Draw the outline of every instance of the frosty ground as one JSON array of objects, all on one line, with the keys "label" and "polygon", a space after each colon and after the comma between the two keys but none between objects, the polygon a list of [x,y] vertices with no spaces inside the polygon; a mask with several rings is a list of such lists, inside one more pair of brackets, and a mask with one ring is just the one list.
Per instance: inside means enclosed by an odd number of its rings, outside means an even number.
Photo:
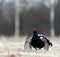
[{"label": "frosty ground", "polygon": [[1,36],[0,39],[0,57],[60,57],[60,37],[54,37],[52,38],[48,37],[49,40],[53,43],[53,47],[51,47],[50,46],[49,51],[46,51],[43,49],[36,51],[33,49],[30,51],[29,52],[24,50],[24,44],[26,37],[7,37]]}]

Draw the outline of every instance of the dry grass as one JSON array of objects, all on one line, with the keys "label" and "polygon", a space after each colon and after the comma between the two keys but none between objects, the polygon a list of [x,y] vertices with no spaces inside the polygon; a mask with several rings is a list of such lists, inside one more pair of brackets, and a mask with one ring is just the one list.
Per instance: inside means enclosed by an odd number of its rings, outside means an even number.
[{"label": "dry grass", "polygon": [[15,57],[15,55],[6,55],[3,57]]}]

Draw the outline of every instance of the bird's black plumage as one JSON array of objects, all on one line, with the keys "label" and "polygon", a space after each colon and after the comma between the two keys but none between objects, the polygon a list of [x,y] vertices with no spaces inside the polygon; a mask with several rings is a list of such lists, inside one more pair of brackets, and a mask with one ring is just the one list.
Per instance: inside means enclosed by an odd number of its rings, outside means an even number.
[{"label": "bird's black plumage", "polygon": [[44,47],[44,42],[40,40],[42,39],[38,38],[38,39],[33,37],[32,36],[31,45],[32,47],[36,49],[37,48],[41,49],[42,48]]},{"label": "bird's black plumage", "polygon": [[40,49],[43,48],[46,50],[48,50],[50,45],[52,46],[52,43],[45,37],[43,35],[41,40],[40,37],[42,36],[39,36],[39,38],[36,38],[32,36],[28,36],[26,40],[24,46],[26,50],[28,48],[26,47],[31,48],[32,48],[32,47],[36,49],[36,51],[38,47]]}]

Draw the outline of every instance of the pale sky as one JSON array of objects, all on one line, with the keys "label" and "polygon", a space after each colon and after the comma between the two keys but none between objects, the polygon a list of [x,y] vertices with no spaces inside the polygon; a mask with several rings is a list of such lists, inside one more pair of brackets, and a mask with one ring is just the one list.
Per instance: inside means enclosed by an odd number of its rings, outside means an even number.
[{"label": "pale sky", "polygon": [[11,0],[4,0],[8,2],[13,1]]}]

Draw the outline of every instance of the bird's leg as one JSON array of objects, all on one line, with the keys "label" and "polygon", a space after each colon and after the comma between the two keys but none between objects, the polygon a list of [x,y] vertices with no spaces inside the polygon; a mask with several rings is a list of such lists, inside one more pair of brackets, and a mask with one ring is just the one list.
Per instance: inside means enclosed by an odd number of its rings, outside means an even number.
[{"label": "bird's leg", "polygon": [[37,51],[37,48],[34,49]]}]

